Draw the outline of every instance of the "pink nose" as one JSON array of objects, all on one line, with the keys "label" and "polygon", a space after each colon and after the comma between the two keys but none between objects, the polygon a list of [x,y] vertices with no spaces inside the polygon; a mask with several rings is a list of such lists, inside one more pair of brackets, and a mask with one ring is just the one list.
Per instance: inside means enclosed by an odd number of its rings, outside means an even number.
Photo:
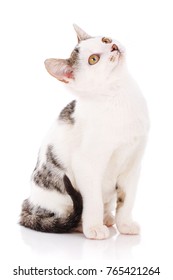
[{"label": "pink nose", "polygon": [[118,49],[118,48],[116,44],[113,44],[111,50],[111,52],[119,50]]}]

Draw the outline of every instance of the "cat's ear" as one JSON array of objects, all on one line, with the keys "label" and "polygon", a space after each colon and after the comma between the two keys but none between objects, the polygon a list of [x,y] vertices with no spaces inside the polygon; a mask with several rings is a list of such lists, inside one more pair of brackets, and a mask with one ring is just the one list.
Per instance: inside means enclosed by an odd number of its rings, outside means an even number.
[{"label": "cat's ear", "polygon": [[57,59],[51,58],[44,61],[46,69],[50,75],[51,75],[57,79],[63,82],[67,83],[72,79],[74,78],[73,73],[73,68],[69,65],[67,60],[65,59]]},{"label": "cat's ear", "polygon": [[86,40],[92,37],[89,35],[83,30],[78,26],[75,24],[73,24],[73,26],[75,30],[77,35],[78,41],[79,42],[83,40]]}]

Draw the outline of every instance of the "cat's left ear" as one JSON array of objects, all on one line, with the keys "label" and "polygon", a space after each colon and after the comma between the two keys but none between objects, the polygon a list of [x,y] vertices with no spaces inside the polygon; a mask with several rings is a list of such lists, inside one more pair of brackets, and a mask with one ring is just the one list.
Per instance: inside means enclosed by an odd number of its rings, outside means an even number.
[{"label": "cat's left ear", "polygon": [[77,35],[78,41],[79,42],[83,40],[86,40],[92,37],[89,35],[77,25],[75,24],[73,24],[73,26],[75,30]]},{"label": "cat's left ear", "polygon": [[63,82],[67,83],[72,79],[74,79],[73,70],[73,68],[69,65],[67,60],[65,59],[57,59],[51,58],[44,61],[46,69],[50,75],[51,75],[57,79]]}]

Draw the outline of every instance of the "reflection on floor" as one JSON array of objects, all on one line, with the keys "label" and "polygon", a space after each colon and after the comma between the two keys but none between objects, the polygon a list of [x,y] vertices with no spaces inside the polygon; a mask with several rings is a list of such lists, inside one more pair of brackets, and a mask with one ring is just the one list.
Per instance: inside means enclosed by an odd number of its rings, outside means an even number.
[{"label": "reflection on floor", "polygon": [[140,236],[130,236],[117,234],[115,228],[112,227],[110,230],[111,234],[109,239],[105,240],[89,240],[85,238],[83,234],[79,233],[67,234],[54,234],[42,233],[34,231],[21,227],[20,228],[20,232],[25,246],[29,246],[34,253],[40,255],[53,255],[58,258],[65,259],[72,259],[76,260],[87,259],[105,259],[103,258],[112,259],[122,259],[124,258],[129,259],[133,259],[133,248],[140,244]]}]

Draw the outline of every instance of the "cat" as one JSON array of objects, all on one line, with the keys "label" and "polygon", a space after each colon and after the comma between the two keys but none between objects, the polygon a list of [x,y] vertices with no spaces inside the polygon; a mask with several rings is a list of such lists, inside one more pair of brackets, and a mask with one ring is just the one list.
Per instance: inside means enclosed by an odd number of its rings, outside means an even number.
[{"label": "cat", "polygon": [[42,144],[39,154],[37,163],[31,178],[31,196],[23,202],[20,220],[20,225],[36,230],[45,232],[62,233],[81,230],[88,239],[105,239],[109,237],[109,227],[115,224],[120,234],[139,234],[141,227],[132,219],[132,211],[134,203],[141,162],[146,144],[149,127],[148,109],[144,98],[138,86],[129,74],[126,64],[126,52],[124,48],[119,42],[108,37],[93,37],[89,35],[78,26],[73,25],[77,34],[78,42],[69,59],[46,59],[45,64],[46,70],[54,77],[65,84],[75,95],[76,99],[66,106],[59,115]]}]

